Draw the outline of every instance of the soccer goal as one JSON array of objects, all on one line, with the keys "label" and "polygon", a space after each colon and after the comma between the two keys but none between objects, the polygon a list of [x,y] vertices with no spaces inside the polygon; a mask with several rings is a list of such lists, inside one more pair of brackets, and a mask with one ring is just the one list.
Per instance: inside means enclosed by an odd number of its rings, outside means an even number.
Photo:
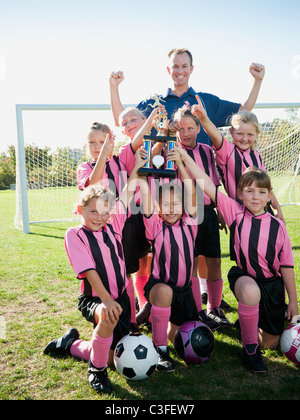
[{"label": "soccer goal", "polygon": [[30,233],[30,224],[36,223],[66,221],[76,220],[73,210],[79,194],[77,186],[77,167],[81,161],[86,160],[85,141],[90,127],[94,121],[104,122],[109,121],[109,126],[113,128],[113,120],[109,105],[16,105],[16,114],[18,141],[16,151],[16,210],[14,223],[16,228],[26,233]]},{"label": "soccer goal", "polygon": [[[117,143],[124,141],[124,136],[115,128],[109,105],[16,105],[16,110],[18,141],[16,151],[17,158],[16,179],[16,204],[15,227],[25,233],[30,233],[30,224],[69,221],[79,219],[73,215],[73,209],[78,198],[79,192],[77,185],[77,168],[79,164],[87,159],[84,144],[89,128],[94,121],[107,123],[117,135]],[[257,104],[254,110],[260,122],[261,130],[256,147],[260,152],[267,170],[271,177],[274,191],[281,205],[300,204],[300,117],[298,113],[300,104]],[[227,138],[230,138],[228,130],[224,127],[222,130]]]}]

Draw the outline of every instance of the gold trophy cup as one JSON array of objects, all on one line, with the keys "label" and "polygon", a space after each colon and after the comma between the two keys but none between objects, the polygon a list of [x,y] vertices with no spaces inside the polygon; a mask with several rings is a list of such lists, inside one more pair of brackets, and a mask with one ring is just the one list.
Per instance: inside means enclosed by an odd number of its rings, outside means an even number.
[{"label": "gold trophy cup", "polygon": [[[144,135],[144,147],[147,153],[147,159],[149,159],[145,166],[138,171],[139,174],[144,175],[151,175],[158,178],[162,177],[167,178],[175,178],[176,174],[173,161],[166,161],[161,155],[157,155],[152,158],[152,147],[154,143],[158,142],[167,143],[167,153],[174,147],[177,140],[175,136],[164,136],[168,121],[167,115],[165,110],[161,108],[156,119],[155,128],[157,132],[157,136],[151,135]],[[154,99],[154,104],[150,104],[154,109],[156,106],[160,107],[162,99],[161,99],[156,95],[150,99]]]}]

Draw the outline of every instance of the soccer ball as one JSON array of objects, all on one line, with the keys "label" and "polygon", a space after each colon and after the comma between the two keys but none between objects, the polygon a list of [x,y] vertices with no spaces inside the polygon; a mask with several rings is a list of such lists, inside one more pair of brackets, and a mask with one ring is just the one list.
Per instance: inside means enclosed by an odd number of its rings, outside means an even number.
[{"label": "soccer ball", "polygon": [[300,366],[300,323],[292,324],[286,328],[281,337],[280,343],[282,351],[289,360]]},{"label": "soccer ball", "polygon": [[114,364],[119,373],[128,379],[137,381],[146,379],[155,371],[158,361],[158,354],[153,342],[152,339],[147,336],[140,333],[129,333],[118,342],[114,352]]},{"label": "soccer ball", "polygon": [[214,336],[212,332],[209,327],[199,321],[189,321],[180,326],[175,335],[174,340],[174,346],[178,354],[186,363],[191,364],[200,364],[206,362],[212,354],[214,349]]}]

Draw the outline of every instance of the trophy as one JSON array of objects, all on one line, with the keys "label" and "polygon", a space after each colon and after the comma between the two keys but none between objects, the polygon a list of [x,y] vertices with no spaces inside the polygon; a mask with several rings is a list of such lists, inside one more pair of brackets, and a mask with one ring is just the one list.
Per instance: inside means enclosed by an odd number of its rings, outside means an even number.
[{"label": "trophy", "polygon": [[[157,130],[157,135],[145,135],[143,140],[144,142],[144,147],[147,153],[147,158],[149,161],[138,172],[139,174],[144,175],[151,175],[155,177],[175,178],[176,174],[174,167],[174,161],[165,161],[162,155],[157,155],[152,158],[152,147],[154,143],[158,142],[167,143],[167,153],[172,149],[173,149],[177,140],[175,136],[165,136],[164,134],[167,124],[168,120],[166,112],[164,109],[160,109],[158,115],[156,119],[155,129]],[[154,108],[161,105],[160,101],[165,102],[156,95],[150,99],[154,99],[154,104],[149,104]],[[151,167],[151,160],[153,165]]]}]

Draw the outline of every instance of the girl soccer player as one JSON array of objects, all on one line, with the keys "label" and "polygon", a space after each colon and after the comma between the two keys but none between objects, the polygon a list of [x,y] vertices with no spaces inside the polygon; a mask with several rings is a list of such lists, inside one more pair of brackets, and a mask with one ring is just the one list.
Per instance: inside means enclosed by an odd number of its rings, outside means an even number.
[{"label": "girl soccer player", "polygon": [[[86,162],[81,163],[78,167],[77,172],[78,188],[82,190],[90,185],[94,185],[101,184],[108,188],[115,193],[117,198],[127,182],[127,174],[125,165],[121,158],[113,154],[115,137],[108,126],[106,124],[95,122],[91,127],[87,137],[86,147],[91,160]],[[137,250],[134,245],[129,247],[125,245],[124,251],[127,275],[128,276],[127,289],[131,304],[131,329],[137,331],[135,304],[135,296],[131,273],[137,271],[138,266]],[[137,228],[127,218],[124,228],[123,237],[124,242],[128,236],[132,237]]]},{"label": "girl soccer player", "polygon": [[[120,121],[123,128],[123,133],[132,141],[122,148],[118,156],[113,154],[115,137],[108,126],[105,124],[95,122],[91,127],[87,137],[86,147],[92,160],[80,164],[77,171],[78,186],[81,191],[88,186],[100,183],[115,192],[117,198],[127,182],[127,178],[132,171],[135,163],[135,153],[138,147],[142,144],[143,136],[139,134],[139,130],[145,125],[145,129],[150,130],[153,119],[157,113],[157,109],[153,112],[147,121],[141,112],[134,108],[129,108],[123,111],[120,117]],[[133,283],[131,274],[135,273],[135,283],[140,302],[140,306],[144,305],[145,301],[142,290],[148,278],[148,260],[147,256],[149,249],[149,244],[143,235],[144,229],[141,222],[142,218],[140,214],[133,214],[126,221],[123,234],[123,243],[127,274],[128,278],[127,286],[131,304],[131,330],[137,331],[135,304],[135,296]]]},{"label": "girl soccer player", "polygon": [[[158,349],[159,355],[158,370],[172,372],[175,368],[173,361],[169,354],[168,339],[172,341],[177,328],[186,321],[198,319],[198,314],[191,288],[191,279],[193,271],[194,255],[194,244],[197,232],[197,222],[191,217],[196,215],[192,205],[195,198],[195,187],[183,165],[179,153],[171,155],[176,162],[181,174],[188,197],[186,210],[190,213],[190,217],[184,212],[182,190],[177,183],[164,183],[158,187],[159,195],[156,208],[153,203],[149,186],[146,180],[139,183],[144,209],[144,221],[146,229],[146,236],[151,243],[153,255],[151,269],[151,274],[145,286],[145,296],[151,305],[152,338]],[[169,320],[172,324],[168,332]]]},{"label": "girl soccer player", "polygon": [[[159,108],[154,108],[147,120],[141,111],[136,108],[130,107],[122,111],[119,117],[119,124],[122,128],[122,132],[130,139],[130,142],[121,148],[119,157],[129,176],[135,163],[135,153],[142,144],[144,135],[151,131],[151,129],[155,123],[155,119],[159,111]],[[148,254],[150,251],[150,246],[145,236],[145,228],[143,222],[141,201],[138,192],[136,195],[136,204],[137,214],[133,215],[136,228],[136,236],[138,240],[134,241],[129,236],[129,241],[126,247],[128,249],[133,247],[133,242],[136,243],[136,247],[139,266],[138,270],[135,274],[135,287],[138,298],[140,310],[136,317],[136,320],[138,325],[148,321],[149,314],[147,302],[144,295],[144,287],[149,277],[149,261]]]},{"label": "girl soccer player", "polygon": [[[231,118],[231,123],[230,132],[234,143],[232,143],[226,140],[217,129],[215,125],[210,120],[199,97],[195,96],[199,104],[192,107],[192,112],[200,121],[204,129],[210,137],[215,151],[217,165],[227,195],[238,202],[237,187],[240,178],[248,166],[255,166],[265,171],[261,156],[258,151],[253,148],[259,134],[259,124],[256,116],[253,112],[244,111],[234,114]],[[277,217],[284,221],[283,213],[273,191],[272,191],[271,207],[276,210]]]},{"label": "girl soccer player", "polygon": [[102,123],[94,122],[91,127],[87,136],[86,148],[91,160],[80,164],[77,169],[77,178],[78,188],[82,190],[90,185],[101,183],[114,192],[118,196],[124,187],[127,181],[124,166],[121,165],[117,156],[113,155],[115,137],[108,126]]},{"label": "girl soccer player", "polygon": [[[221,254],[218,217],[215,211],[215,205],[208,195],[204,193],[204,218],[202,223],[198,227],[198,233],[195,244],[197,256],[204,256],[207,269],[207,293],[208,297],[207,306],[207,316],[202,307],[199,278],[198,280],[196,269],[198,265],[198,257],[195,264],[195,270],[193,280],[193,291],[198,309],[200,320],[205,323],[213,330],[222,327],[227,327],[231,325],[221,308],[223,285],[221,269]],[[188,107],[182,107],[174,115],[174,122],[169,129],[177,131],[177,135],[181,145],[186,149],[188,153],[195,161],[210,177],[213,181],[215,185],[220,185],[220,180],[215,165],[214,157],[212,148],[208,145],[197,143],[197,135],[201,129],[199,120],[193,115]],[[176,172],[180,179],[180,173]]]},{"label": "girl soccer player", "polygon": [[[86,188],[82,193],[77,208],[78,213],[82,215],[82,224],[68,230],[65,236],[65,247],[69,261],[75,272],[77,277],[81,280],[80,287],[81,294],[79,298],[78,308],[86,319],[94,325],[93,339],[89,342],[80,340],[78,331],[74,328],[70,329],[62,338],[51,341],[45,349],[43,353],[69,354],[89,361],[88,378],[91,386],[99,393],[109,393],[112,389],[107,373],[107,364],[112,364],[113,358],[113,350],[119,340],[129,332],[130,320],[130,303],[126,288],[126,269],[122,243],[122,233],[126,219],[127,200],[132,195],[126,186],[120,199],[113,207],[113,196],[111,192],[101,185],[94,185]],[[128,182],[137,177],[137,170],[145,164],[139,160],[133,170]],[[128,190],[128,198],[125,199]]]},{"label": "girl soccer player", "polygon": [[266,368],[260,352],[260,345],[269,348],[274,348],[278,345],[279,337],[284,330],[285,308],[285,287],[288,293],[289,301],[287,312],[288,320],[298,315],[298,309],[292,250],[290,240],[284,222],[273,216],[267,211],[267,205],[272,196],[271,183],[269,176],[261,169],[249,167],[241,177],[237,189],[237,194],[241,204],[219,191],[208,176],[203,172],[182,148],[178,148],[182,158],[199,185],[215,203],[229,227],[237,266],[230,269],[228,276],[230,286],[238,301],[238,311],[241,330],[244,363],[254,373],[266,372]]}]

